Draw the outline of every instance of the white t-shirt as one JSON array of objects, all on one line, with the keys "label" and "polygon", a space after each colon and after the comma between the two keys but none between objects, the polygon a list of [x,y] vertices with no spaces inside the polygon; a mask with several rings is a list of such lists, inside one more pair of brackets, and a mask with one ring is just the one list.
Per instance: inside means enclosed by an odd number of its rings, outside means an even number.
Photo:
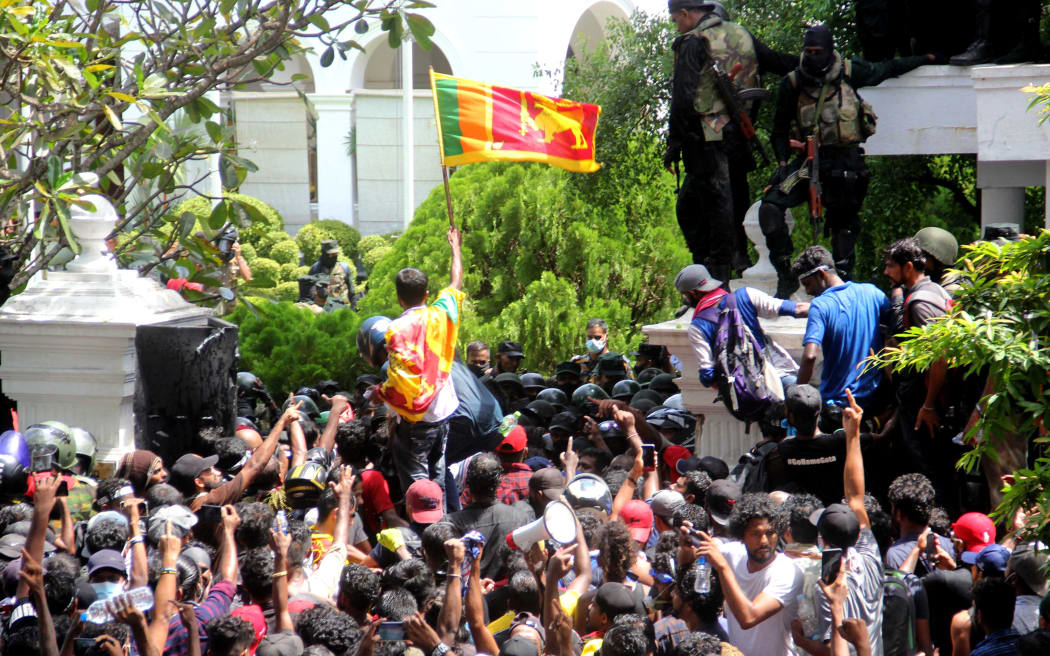
[{"label": "white t-shirt", "polygon": [[792,643],[790,623],[795,616],[795,605],[803,587],[803,575],[790,558],[781,553],[777,554],[772,562],[757,572],[749,572],[747,550],[741,541],[726,541],[720,548],[731,568],[738,584],[747,598],[752,600],[763,592],[780,602],[783,609],[756,626],[746,630],[741,627],[727,603],[725,609],[729,625],[728,634],[730,643],[746,655],[786,656]]}]

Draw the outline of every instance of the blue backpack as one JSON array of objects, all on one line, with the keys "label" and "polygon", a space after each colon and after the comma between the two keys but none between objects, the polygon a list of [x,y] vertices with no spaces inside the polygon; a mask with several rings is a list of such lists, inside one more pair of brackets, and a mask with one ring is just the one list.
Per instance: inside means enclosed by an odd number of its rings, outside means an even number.
[{"label": "blue backpack", "polygon": [[750,422],[762,419],[770,406],[775,402],[782,401],[784,396],[779,377],[764,354],[764,345],[759,342],[745,323],[737,307],[736,293],[730,293],[725,297],[724,306],[720,311],[716,305],[700,312],[700,317],[717,324],[715,342],[712,346],[712,356],[715,366],[715,384],[719,392],[719,397],[733,416],[741,421]]}]

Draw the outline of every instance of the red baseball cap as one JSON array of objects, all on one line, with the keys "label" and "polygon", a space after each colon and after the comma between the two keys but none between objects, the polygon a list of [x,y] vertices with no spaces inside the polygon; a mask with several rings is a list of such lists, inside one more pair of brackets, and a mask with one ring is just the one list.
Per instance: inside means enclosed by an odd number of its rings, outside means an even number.
[{"label": "red baseball cap", "polygon": [[443,506],[443,491],[437,483],[431,480],[421,479],[412,483],[406,492],[405,498],[407,507],[411,512],[411,518],[418,523],[425,524],[435,523],[441,520],[444,515]]},{"label": "red baseball cap", "polygon": [[636,499],[627,502],[620,512],[620,519],[628,526],[632,539],[638,542],[644,543],[648,541],[653,528],[653,512],[646,502]]},{"label": "red baseball cap", "polygon": [[952,526],[955,536],[963,541],[967,552],[977,553],[996,541],[996,529],[994,523],[987,515],[976,512],[970,512],[961,516]]},{"label": "red baseball cap", "polygon": [[508,433],[502,442],[496,447],[496,451],[504,453],[518,453],[522,451],[526,448],[527,440],[526,434],[524,428],[519,425],[515,425]]},{"label": "red baseball cap", "polygon": [[661,458],[673,474],[677,474],[677,463],[681,460],[688,458],[692,455],[688,449],[679,445],[670,445],[661,453]]},{"label": "red baseball cap", "polygon": [[252,603],[251,605],[243,606],[229,613],[236,617],[243,619],[251,624],[254,636],[249,653],[254,656],[262,639],[267,635],[267,625],[261,607]]}]

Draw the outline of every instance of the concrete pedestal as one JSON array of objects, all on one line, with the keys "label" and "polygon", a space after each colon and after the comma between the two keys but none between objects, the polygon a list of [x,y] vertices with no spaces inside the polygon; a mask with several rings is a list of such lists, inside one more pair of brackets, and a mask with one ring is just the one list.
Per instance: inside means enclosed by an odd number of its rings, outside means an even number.
[{"label": "concrete pedestal", "polygon": [[138,374],[134,342],[136,326],[156,324],[183,325],[204,325],[213,311],[189,304],[175,292],[164,288],[157,281],[137,276],[137,272],[117,269],[115,262],[104,253],[103,239],[116,222],[116,214],[106,198],[90,196],[97,210],[90,214],[79,208],[73,208],[73,230],[84,252],[62,272],[43,272],[34,278],[22,293],[11,298],[0,309],[0,376],[5,394],[17,402],[21,428],[50,419],[89,430],[98,440],[98,461],[113,463],[134,447],[133,405]]},{"label": "concrete pedestal", "polygon": [[[752,427],[750,434],[745,434],[745,424],[729,414],[722,400],[716,401],[717,390],[703,386],[699,381],[697,360],[687,334],[690,314],[686,314],[681,318],[642,327],[650,343],[663,345],[682,362],[682,376],[675,381],[681,391],[685,408],[698,416],[695,453],[699,456],[714,456],[720,458],[732,467],[743,453],[761,439],[757,427]],[[783,317],[774,321],[759,319],[763,329],[772,339],[785,347],[797,361],[801,358],[802,344],[806,320]],[[819,379],[819,364],[813,380]]]}]

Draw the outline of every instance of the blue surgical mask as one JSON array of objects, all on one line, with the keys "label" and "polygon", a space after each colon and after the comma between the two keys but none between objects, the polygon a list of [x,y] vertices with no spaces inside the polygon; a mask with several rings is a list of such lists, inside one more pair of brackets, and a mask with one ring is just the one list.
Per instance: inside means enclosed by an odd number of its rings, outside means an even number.
[{"label": "blue surgical mask", "polygon": [[92,588],[96,593],[98,600],[107,600],[121,593],[122,588],[122,584],[117,582],[96,582],[90,584]]},{"label": "blue surgical mask", "polygon": [[590,353],[599,353],[604,350],[606,343],[606,339],[596,339],[592,338],[587,340],[586,347]]}]

